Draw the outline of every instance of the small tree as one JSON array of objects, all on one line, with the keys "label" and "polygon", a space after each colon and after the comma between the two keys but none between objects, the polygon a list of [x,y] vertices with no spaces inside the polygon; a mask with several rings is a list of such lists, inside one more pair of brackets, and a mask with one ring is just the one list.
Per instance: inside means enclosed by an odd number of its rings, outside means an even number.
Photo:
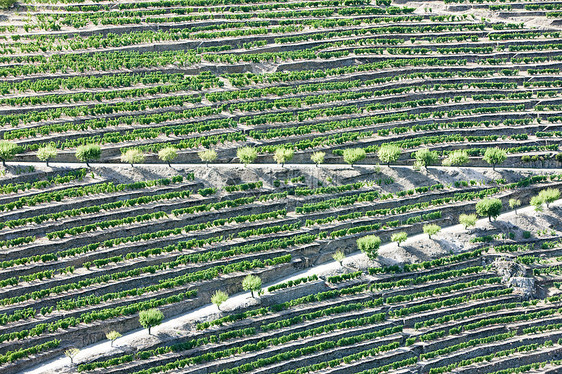
[{"label": "small tree", "polygon": [[85,162],[88,167],[90,166],[89,163],[91,161],[100,159],[101,155],[101,146],[94,144],[89,144],[87,145],[83,145],[78,147],[76,151],[75,157],[81,162]]},{"label": "small tree", "polygon": [[151,335],[151,328],[160,324],[164,317],[163,313],[157,309],[147,309],[149,310],[140,311],[139,316],[139,321],[142,327],[148,328],[148,334]]},{"label": "small tree", "polygon": [[46,162],[46,166],[50,165],[49,164],[49,160],[54,158],[56,157],[58,152],[56,148],[52,145],[48,145],[46,146],[38,149],[37,152],[37,156],[39,160],[44,161]]},{"label": "small tree", "polygon": [[171,166],[171,161],[172,161],[177,158],[177,149],[173,147],[167,147],[162,149],[158,152],[158,156],[160,160],[167,163],[170,168]]},{"label": "small tree", "polygon": [[217,157],[217,153],[215,150],[209,149],[210,150],[206,150],[198,152],[198,155],[201,160],[207,164],[216,160],[218,156]]},{"label": "small tree", "polygon": [[517,214],[517,208],[521,205],[521,201],[519,199],[511,198],[509,201],[509,206],[510,208],[515,210],[515,214]]},{"label": "small tree", "polygon": [[483,157],[484,160],[493,167],[493,170],[495,170],[496,165],[503,163],[507,158],[507,152],[503,149],[501,149],[496,147],[494,148],[487,148]]},{"label": "small tree", "polygon": [[459,221],[467,230],[469,227],[473,227],[475,226],[477,221],[477,217],[476,214],[461,214],[459,217]]},{"label": "small tree", "polygon": [[560,197],[560,191],[557,189],[551,188],[547,188],[549,189],[541,190],[538,195],[541,200],[545,203],[548,209],[549,205],[549,204],[559,199]]},{"label": "small tree", "polygon": [[535,211],[542,211],[542,205],[544,202],[541,197],[537,196],[533,196],[530,201],[530,204],[535,207]]},{"label": "small tree", "polygon": [[133,166],[133,164],[139,164],[145,162],[145,157],[141,150],[135,149],[128,149],[125,153],[121,155],[121,161],[125,163],[127,163]]},{"label": "small tree", "polygon": [[468,163],[469,159],[468,152],[465,150],[455,150],[447,155],[447,158],[443,160],[442,165],[447,166],[459,166]]},{"label": "small tree", "polygon": [[317,168],[319,166],[317,165],[324,163],[324,161],[326,153],[321,151],[317,151],[319,152],[315,152],[311,155],[311,159],[316,165]]},{"label": "small tree", "polygon": [[221,310],[220,308],[221,304],[222,304],[227,301],[229,296],[226,292],[219,290],[218,290],[212,295],[211,300],[211,302],[216,305],[219,311]]},{"label": "small tree", "polygon": [[390,163],[397,161],[402,153],[402,149],[400,147],[390,144],[382,144],[377,153],[379,160],[383,163],[387,164],[387,166],[390,166]]},{"label": "small tree", "polygon": [[434,164],[438,162],[439,156],[437,152],[438,151],[431,151],[426,148],[425,148],[418,150],[414,155],[416,162],[415,160],[415,165],[422,167],[422,166],[426,169],[428,168],[427,167]]},{"label": "small tree", "polygon": [[345,149],[343,152],[343,158],[345,162],[349,164],[353,167],[354,164],[359,161],[365,159],[366,155],[366,151],[361,148],[351,148],[349,149]]},{"label": "small tree", "polygon": [[6,166],[6,162],[7,160],[11,160],[15,155],[21,151],[21,147],[14,143],[7,141],[4,140],[0,141],[0,160],[1,160],[4,167]]},{"label": "small tree", "polygon": [[242,147],[237,150],[237,156],[244,165],[245,167],[249,164],[253,162],[257,157],[257,151],[255,148],[251,147]]},{"label": "small tree", "polygon": [[503,206],[501,200],[494,198],[486,198],[476,203],[476,209],[477,213],[481,216],[487,216],[491,223],[492,218],[496,218],[501,212]]},{"label": "small tree", "polygon": [[257,276],[252,275],[248,275],[243,279],[242,286],[245,292],[246,291],[251,291],[251,294],[254,299],[255,297],[254,291],[255,292],[259,293],[260,291],[261,293],[262,283],[261,279]]},{"label": "small tree", "polygon": [[115,340],[116,340],[122,336],[120,333],[114,330],[107,333],[106,334],[106,338],[111,341],[111,347],[113,347]]},{"label": "small tree", "polygon": [[357,239],[356,243],[359,250],[367,255],[367,257],[373,260],[377,258],[378,254],[378,250],[380,246],[382,241],[378,236],[372,235],[368,235],[361,238]]},{"label": "small tree", "polygon": [[77,348],[73,347],[65,350],[65,356],[69,357],[70,359],[71,365],[74,364],[74,357],[81,351]]},{"label": "small tree", "polygon": [[275,151],[274,156],[274,160],[283,167],[285,163],[286,163],[292,159],[294,155],[294,150],[286,148],[277,148]]},{"label": "small tree", "polygon": [[429,238],[430,240],[431,238],[431,236],[436,234],[441,231],[441,227],[439,225],[435,224],[427,224],[423,226],[423,229],[424,233],[428,234]]},{"label": "small tree", "polygon": [[402,243],[407,240],[407,233],[405,232],[400,232],[392,234],[391,239],[391,241],[396,242],[399,248],[401,244]]},{"label": "small tree", "polygon": [[340,264],[340,266],[343,266],[343,261],[345,258],[346,257],[343,251],[339,250],[332,255],[332,258]]}]

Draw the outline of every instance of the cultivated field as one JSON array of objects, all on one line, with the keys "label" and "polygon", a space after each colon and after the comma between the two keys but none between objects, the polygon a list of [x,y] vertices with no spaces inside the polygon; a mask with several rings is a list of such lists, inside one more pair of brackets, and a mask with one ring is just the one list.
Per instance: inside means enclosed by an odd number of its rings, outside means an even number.
[{"label": "cultivated field", "polygon": [[156,1],[0,0],[0,303],[0,373],[68,373],[321,374],[562,373],[562,205],[559,201],[562,184],[562,33],[562,1],[435,0],[420,2],[384,0],[160,0]]}]

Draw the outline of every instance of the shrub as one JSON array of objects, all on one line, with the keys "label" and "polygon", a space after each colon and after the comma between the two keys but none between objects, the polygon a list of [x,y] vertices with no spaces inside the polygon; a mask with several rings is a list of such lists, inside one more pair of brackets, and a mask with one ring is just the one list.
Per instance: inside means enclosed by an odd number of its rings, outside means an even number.
[{"label": "shrub", "polygon": [[382,241],[378,236],[372,235],[367,235],[357,240],[357,246],[360,251],[366,254],[369,258],[373,260],[377,258],[378,254],[378,250],[380,246]]},{"label": "shrub", "polygon": [[220,305],[227,301],[229,296],[226,292],[219,290],[218,290],[212,295],[211,300],[211,302],[216,305],[219,310],[220,310]]},{"label": "shrub", "polygon": [[211,149],[207,150],[206,150],[198,152],[198,155],[201,160],[207,164],[216,160],[217,158],[217,152],[214,150],[209,150]]},{"label": "shrub", "polygon": [[275,150],[274,157],[273,157],[275,161],[283,167],[285,163],[289,161],[293,158],[294,154],[294,150],[286,148],[279,148]]},{"label": "shrub", "polygon": [[345,149],[343,152],[343,157],[344,161],[352,166],[357,162],[366,158],[366,151],[360,148],[351,148],[349,149]]},{"label": "shrub", "polygon": [[167,147],[162,149],[158,152],[158,156],[161,161],[166,162],[171,168],[171,161],[172,161],[177,158],[177,149],[173,147]]},{"label": "shrub", "polygon": [[254,292],[260,293],[261,291],[262,283],[261,279],[257,276],[252,275],[248,275],[243,279],[242,286],[245,292],[246,291],[251,291],[252,298],[256,298]]},{"label": "shrub", "polygon": [[74,357],[81,351],[77,348],[76,348],[72,347],[74,348],[69,348],[65,350],[65,356],[69,357],[72,365],[74,363],[73,361]]},{"label": "shrub", "polygon": [[441,227],[439,225],[435,224],[427,224],[423,226],[423,229],[424,233],[428,234],[428,235],[431,240],[431,236],[441,231]]},{"label": "shrub", "polygon": [[343,266],[343,260],[345,259],[345,255],[343,251],[339,250],[332,255],[332,258],[340,264],[340,266]]},{"label": "shrub", "polygon": [[317,167],[320,164],[324,163],[324,161],[326,153],[324,152],[318,151],[320,152],[316,152],[312,153],[311,157],[311,161],[315,163]]},{"label": "shrub", "polygon": [[550,188],[549,188],[544,190],[540,191],[538,195],[540,199],[546,203],[548,209],[550,203],[554,202],[560,198],[560,192],[558,189]]},{"label": "shrub", "polygon": [[148,328],[149,336],[151,333],[151,328],[160,324],[164,317],[163,313],[157,309],[147,309],[149,310],[139,311],[139,321],[142,327]]},{"label": "shrub", "polygon": [[2,160],[3,167],[7,165],[4,163],[8,160],[12,159],[15,155],[21,151],[21,146],[20,148],[17,144],[7,141],[2,140],[4,141],[0,141],[0,160]]},{"label": "shrub", "polygon": [[400,246],[402,242],[406,241],[407,239],[407,233],[405,232],[400,232],[392,234],[391,239],[391,241],[396,242],[398,246]]},{"label": "shrub", "polygon": [[123,336],[120,333],[114,330],[107,333],[106,334],[106,338],[111,341],[111,346],[112,348],[114,343],[119,337]]},{"label": "shrub", "polygon": [[242,147],[237,150],[237,156],[242,163],[246,166],[254,161],[257,157],[257,151],[255,148],[251,147]]},{"label": "shrub", "polygon": [[496,148],[487,148],[483,157],[483,158],[488,164],[492,165],[494,170],[495,170],[496,165],[503,163],[506,159],[507,158],[507,154],[506,150],[495,147]]},{"label": "shrub", "polygon": [[476,209],[477,213],[481,216],[487,216],[491,223],[492,218],[496,218],[501,212],[503,206],[501,200],[494,198],[486,198],[476,203]]},{"label": "shrub", "polygon": [[54,159],[57,155],[58,151],[55,147],[51,145],[46,146],[38,149],[37,154],[37,158],[42,161],[46,161],[46,162],[47,167],[50,159]]},{"label": "shrub", "polygon": [[93,144],[89,144],[87,145],[83,145],[78,147],[76,151],[75,157],[80,161],[86,163],[89,168],[89,162],[95,160],[100,159],[101,155],[101,146]]},{"label": "shrub", "polygon": [[402,152],[401,148],[395,145],[387,144],[382,144],[377,153],[379,160],[388,165],[393,162],[397,161],[400,156]]},{"label": "shrub", "polygon": [[463,165],[467,163],[468,163],[469,159],[468,152],[465,150],[456,150],[448,154],[447,159],[443,160],[442,165],[449,166],[454,166]]},{"label": "shrub", "polygon": [[132,167],[135,163],[137,164],[142,163],[145,161],[145,157],[141,150],[135,149],[128,149],[125,153],[121,155],[121,161],[125,163],[129,163]]},{"label": "shrub", "polygon": [[427,169],[427,167],[434,164],[438,161],[439,157],[437,151],[430,151],[429,149],[425,148],[421,149],[414,153],[415,160],[415,165],[419,167],[423,167]]},{"label": "shrub", "polygon": [[510,208],[515,210],[515,214],[517,214],[517,209],[520,205],[521,207],[521,201],[519,199],[511,198],[508,203]]}]

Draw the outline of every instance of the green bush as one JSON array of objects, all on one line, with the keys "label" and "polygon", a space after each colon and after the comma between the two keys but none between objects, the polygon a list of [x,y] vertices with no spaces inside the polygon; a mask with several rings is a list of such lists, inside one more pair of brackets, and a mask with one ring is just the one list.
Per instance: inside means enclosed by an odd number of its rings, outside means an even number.
[{"label": "green bush", "polygon": [[145,159],[145,157],[141,150],[135,149],[128,149],[126,152],[121,155],[121,162],[127,163],[133,166],[133,164],[137,164],[144,163]]},{"label": "green bush", "polygon": [[148,328],[149,336],[151,333],[151,328],[160,324],[164,318],[163,314],[160,310],[152,308],[154,309],[143,310],[139,312],[139,321],[142,327]]},{"label": "green bush", "polygon": [[17,153],[21,152],[21,147],[14,143],[7,141],[4,140],[0,141],[0,159],[4,165],[2,166],[6,166],[5,162],[12,159]]},{"label": "green bush", "polygon": [[158,156],[161,161],[166,162],[170,167],[171,165],[171,161],[173,161],[176,157],[177,159],[177,149],[173,147],[167,147],[162,149],[158,152]]},{"label": "green bush", "polygon": [[262,283],[261,279],[257,276],[252,275],[248,275],[243,279],[242,286],[244,291],[250,291],[253,298],[255,298],[255,296],[254,292],[258,293],[259,294],[261,292],[262,288]]},{"label": "green bush", "polygon": [[78,147],[75,155],[78,160],[86,163],[89,168],[89,162],[91,161],[100,159],[101,155],[101,148],[99,145],[91,144],[83,145]]},{"label": "green bush", "polygon": [[368,235],[361,238],[357,239],[357,245],[359,250],[367,255],[367,257],[373,260],[377,258],[378,254],[378,250],[380,246],[382,241],[378,236],[372,235]]},{"label": "green bush", "polygon": [[431,151],[427,148],[423,148],[414,153],[415,162],[415,166],[419,167],[423,167],[427,169],[427,167],[436,164],[439,158],[437,151]]},{"label": "green bush", "polygon": [[506,150],[502,149],[495,147],[497,148],[487,148],[483,157],[484,160],[489,164],[493,166],[493,169],[495,169],[496,165],[503,163],[507,158],[507,154]]},{"label": "green bush", "polygon": [[366,158],[366,151],[360,148],[353,148],[351,149],[345,149],[343,152],[343,157],[344,161],[352,166],[357,162]]},{"label": "green bush", "polygon": [[476,210],[479,215],[484,217],[488,216],[490,223],[493,217],[494,219],[500,215],[503,206],[501,200],[494,198],[486,198],[476,203]]},{"label": "green bush", "polygon": [[431,236],[441,231],[441,227],[439,225],[435,224],[427,224],[423,226],[423,229],[424,233],[428,234],[428,235],[431,240]]},{"label": "green bush", "polygon": [[400,246],[402,242],[406,241],[407,239],[407,233],[405,232],[400,232],[392,234],[391,239],[391,241],[396,242],[398,246]]},{"label": "green bush", "polygon": [[443,160],[442,165],[447,166],[458,166],[466,164],[469,160],[469,156],[467,151],[465,150],[455,150],[447,155],[447,158]]},{"label": "green bush", "polygon": [[389,144],[382,144],[378,151],[377,155],[380,161],[385,164],[390,165],[390,163],[394,162],[398,160],[402,152],[401,148],[395,145]]},{"label": "green bush", "polygon": [[252,147],[242,147],[237,150],[237,156],[239,159],[245,166],[253,162],[254,162],[257,157],[258,154],[256,149]]}]

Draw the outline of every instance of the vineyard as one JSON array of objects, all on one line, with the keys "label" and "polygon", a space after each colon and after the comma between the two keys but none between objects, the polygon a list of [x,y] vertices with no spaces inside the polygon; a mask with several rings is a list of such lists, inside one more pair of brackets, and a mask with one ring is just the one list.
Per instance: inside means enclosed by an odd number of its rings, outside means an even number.
[{"label": "vineyard", "polygon": [[139,0],[0,0],[0,373],[152,374],[157,373],[231,374],[401,374],[562,373],[562,65],[562,1],[471,0]]}]

